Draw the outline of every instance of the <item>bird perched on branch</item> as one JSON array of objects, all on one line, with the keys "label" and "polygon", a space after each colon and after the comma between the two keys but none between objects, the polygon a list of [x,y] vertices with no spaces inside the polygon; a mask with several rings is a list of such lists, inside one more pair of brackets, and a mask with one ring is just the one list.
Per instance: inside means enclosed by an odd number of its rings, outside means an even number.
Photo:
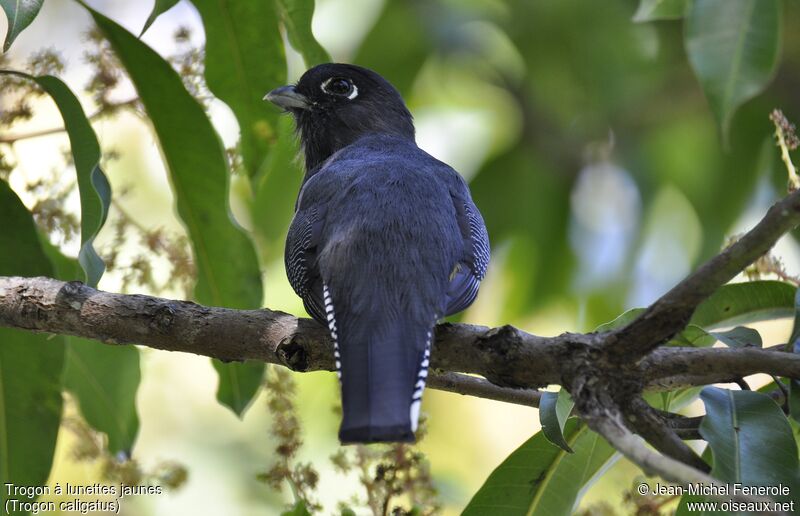
[{"label": "bird perched on branch", "polygon": [[452,168],[417,147],[411,115],[397,90],[376,72],[349,64],[322,64],[307,71],[296,85],[279,87],[264,97],[294,115],[305,157],[306,169],[286,243],[285,258],[288,279],[312,318],[328,326],[333,341],[336,366],[341,383],[343,418],[338,436],[343,443],[390,442],[413,442],[418,422],[421,398],[428,374],[432,333],[438,319],[465,309],[474,301],[490,257],[486,227],[463,179]]}]

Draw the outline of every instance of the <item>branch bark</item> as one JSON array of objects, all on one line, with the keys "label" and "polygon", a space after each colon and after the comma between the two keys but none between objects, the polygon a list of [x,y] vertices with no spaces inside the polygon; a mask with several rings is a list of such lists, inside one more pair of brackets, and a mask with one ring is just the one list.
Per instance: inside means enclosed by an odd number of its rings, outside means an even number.
[{"label": "branch bark", "polygon": [[[332,344],[326,329],[311,320],[272,310],[234,310],[148,296],[116,294],[95,290],[79,282],[64,282],[48,278],[0,277],[0,325],[35,331],[78,336],[110,344],[138,344],[162,350],[188,352],[229,361],[256,360],[283,365],[297,371],[333,370]],[[533,389],[552,384],[569,385],[571,380],[565,371],[578,368],[592,360],[580,351],[591,352],[608,338],[607,334],[565,334],[555,337],[539,337],[509,326],[494,328],[473,325],[444,323],[437,327],[431,364],[439,373],[431,376],[429,383],[432,388],[536,407],[540,394]],[[760,372],[800,379],[800,356],[780,351],[749,348],[676,348],[658,349],[636,365],[635,374],[641,376],[644,387],[659,389],[722,382]],[[478,374],[485,379],[455,373]]]}]

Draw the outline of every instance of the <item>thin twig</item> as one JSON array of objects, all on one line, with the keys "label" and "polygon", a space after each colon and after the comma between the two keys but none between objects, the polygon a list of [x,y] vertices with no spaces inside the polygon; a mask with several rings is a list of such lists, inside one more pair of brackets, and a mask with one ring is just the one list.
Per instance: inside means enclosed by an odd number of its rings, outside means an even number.
[{"label": "thin twig", "polygon": [[[5,135],[0,135],[0,144],[12,144],[18,141],[46,136],[60,133],[66,130],[64,126],[62,126],[28,132],[28,133]],[[128,100],[113,104],[113,109],[129,107],[135,105],[140,99],[137,97]],[[107,113],[109,108],[105,107],[87,116],[89,120],[95,120],[101,117]]]}]

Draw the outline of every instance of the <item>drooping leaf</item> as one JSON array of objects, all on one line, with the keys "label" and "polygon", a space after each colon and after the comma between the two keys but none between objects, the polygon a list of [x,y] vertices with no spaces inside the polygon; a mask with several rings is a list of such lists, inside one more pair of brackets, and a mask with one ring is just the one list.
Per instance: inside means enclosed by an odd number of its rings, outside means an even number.
[{"label": "drooping leaf", "polygon": [[238,415],[242,415],[252,401],[262,381],[265,367],[263,363],[255,361],[236,362],[228,363],[213,359],[212,364],[219,377],[219,382],[217,390],[217,398],[221,403],[230,408]]},{"label": "drooping leaf", "polygon": [[50,76],[36,77],[16,72],[0,71],[0,73],[17,75],[34,81],[53,98],[61,114],[70,142],[72,155],[77,177],[81,209],[81,247],[79,253],[79,262],[85,273],[85,281],[89,286],[96,287],[105,270],[105,264],[93,247],[93,242],[106,220],[111,200],[111,190],[109,182],[99,165],[101,154],[96,136],[78,100],[66,84],[56,77]]},{"label": "drooping leaf", "polygon": [[[47,335],[8,328],[0,328],[0,486],[9,483],[26,486],[45,486],[50,470],[60,423],[62,405],[61,376],[64,360],[64,341],[59,337],[50,340]],[[51,276],[52,269],[39,244],[37,232],[31,215],[5,181],[0,180],[0,247],[0,276]],[[7,491],[4,487],[0,492],[0,507],[6,508]]]},{"label": "drooping leaf", "polygon": [[209,0],[191,0],[201,15],[206,36],[205,55],[205,78],[211,92],[230,107],[237,119],[241,133],[240,144],[244,167],[251,178],[258,173],[276,138],[276,123],[280,112],[274,106],[262,100],[267,92],[286,83],[286,66],[283,43],[279,31],[279,20],[274,2],[250,1],[240,2]]},{"label": "drooping leaf", "polygon": [[699,305],[690,322],[707,330],[737,324],[744,324],[758,321],[793,316],[795,288],[786,283],[775,281],[755,281],[753,282],[729,284],[719,289],[705,301]]},{"label": "drooping leaf", "polygon": [[706,413],[700,427],[700,434],[709,443],[713,456],[712,476],[728,483],[741,483],[745,485],[774,486],[781,484],[789,488],[789,496],[772,496],[775,500],[800,502],[800,468],[796,443],[788,420],[776,403],[766,394],[750,391],[736,391],[706,386],[700,395],[705,405]]},{"label": "drooping leaf", "polygon": [[762,91],[771,79],[777,67],[781,35],[781,12],[779,0],[694,0],[688,10],[685,33],[685,45],[690,63],[703,89],[723,134],[723,140],[727,142],[730,124],[734,114],[739,106]]},{"label": "drooping leaf", "polygon": [[139,422],[135,404],[140,378],[139,351],[133,346],[113,346],[74,337],[67,337],[68,348],[64,373],[64,387],[72,393],[78,402],[81,413],[88,424],[98,431],[105,433],[108,438],[108,449],[113,454],[123,452],[129,455],[138,433]]},{"label": "drooping leaf", "polygon": [[[197,301],[204,304],[234,308],[253,308],[259,306],[262,298],[261,279],[256,256],[250,241],[233,220],[228,209],[228,168],[222,144],[201,106],[186,90],[177,74],[160,55],[110,19],[90,9],[92,15],[127,71],[152,122],[164,156],[177,203],[178,214],[185,225],[191,239],[198,272],[194,295]],[[263,364],[223,364],[215,361],[215,369],[224,372],[217,395],[221,402],[241,413],[256,392],[263,374]]]},{"label": "drooping leaf", "polygon": [[311,28],[311,24],[314,11],[314,0],[277,0],[277,5],[280,10],[282,20],[292,47],[301,53],[308,68],[318,64],[330,62],[331,58],[327,52],[314,37]]},{"label": "drooping leaf", "polygon": [[111,200],[111,187],[99,164],[101,156],[100,149],[96,136],[78,100],[66,84],[51,75],[33,79],[51,95],[60,110],[70,142],[72,155],[76,170],[81,203],[81,245],[78,260],[86,276],[86,282],[89,286],[96,287],[105,270],[105,264],[94,249],[93,244],[95,238],[106,221]]},{"label": "drooping leaf", "polygon": [[491,514],[502,514],[506,516],[527,515],[557,516],[570,515],[581,494],[595,474],[613,458],[615,451],[608,443],[575,419],[569,419],[564,430],[564,436],[568,445],[575,451],[571,454],[551,445],[542,432],[537,433],[516,450],[492,472],[478,492],[473,497],[461,515],[468,516]]},{"label": "drooping leaf", "polygon": [[640,0],[638,8],[633,17],[633,22],[647,22],[661,20],[681,19],[685,14],[687,6],[688,0]]},{"label": "drooping leaf", "polygon": [[563,434],[564,426],[574,405],[574,403],[569,394],[563,387],[559,392],[543,392],[540,400],[539,413],[542,430],[546,438],[553,444],[570,453],[574,452],[566,442]]},{"label": "drooping leaf", "polygon": [[159,16],[174,7],[180,0],[155,0],[153,8],[141,31],[140,36],[141,37],[155,21]]},{"label": "drooping leaf", "polygon": [[41,8],[44,0],[0,0],[0,5],[5,13],[8,21],[8,28],[3,48],[3,52],[7,52],[13,42],[20,33],[32,23]]},{"label": "drooping leaf", "polygon": [[[124,452],[129,454],[138,433],[138,416],[135,405],[140,376],[139,357],[138,349],[133,346],[111,346],[80,338],[68,336],[63,338],[66,344],[66,351],[63,382],[64,388],[74,396],[84,418],[94,429],[107,435],[108,450],[113,453]],[[64,255],[47,240],[46,236],[40,234],[41,245],[54,270],[54,277],[66,281],[79,279],[82,270],[76,260]]]},{"label": "drooping leaf", "polygon": [[762,347],[762,340],[760,334],[756,330],[742,326],[738,326],[730,330],[723,332],[715,332],[709,333],[729,347],[735,348],[744,347]]}]

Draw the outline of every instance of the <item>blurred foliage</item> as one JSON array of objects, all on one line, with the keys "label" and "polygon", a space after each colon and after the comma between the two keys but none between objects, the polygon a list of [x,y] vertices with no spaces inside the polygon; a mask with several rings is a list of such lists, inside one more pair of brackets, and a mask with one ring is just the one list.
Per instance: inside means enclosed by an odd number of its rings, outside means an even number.
[{"label": "blurred foliage", "polygon": [[[613,327],[635,314],[623,310],[649,303],[701,261],[713,255],[773,200],[799,183],[792,160],[798,143],[791,121],[800,119],[800,33],[785,28],[800,25],[799,4],[780,0],[611,0],[606,2],[505,0],[389,0],[379,3],[365,33],[332,58],[374,68],[396,85],[417,117],[422,146],[463,170],[486,221],[495,255],[479,301],[462,317],[486,324],[512,323],[541,334]],[[29,74],[0,76],[0,223],[4,226],[0,274],[47,275],[70,280],[84,277],[73,256],[93,238],[108,216],[96,247],[107,268],[101,281],[116,281],[119,290],[183,296],[201,303],[238,308],[271,307],[300,310],[300,303],[276,296],[288,288],[279,268],[302,168],[291,121],[260,100],[266,91],[297,77],[296,69],[330,59],[315,23],[349,34],[348,20],[313,20],[314,0],[262,2],[191,1],[202,25],[177,29],[172,52],[157,52],[134,34],[150,35],[178,2],[156,0],[145,22],[132,32],[87,6],[96,24],[83,44],[88,81],[77,84],[58,53],[44,48],[24,59],[11,53],[0,56],[0,66]],[[130,452],[140,429],[135,399],[140,379],[138,350],[2,330],[0,373],[15,395],[0,394],[0,429],[0,481],[45,482],[61,412],[60,390],[67,390],[82,415],[62,418],[77,437],[81,460],[105,463],[106,478],[180,486],[188,472],[173,464],[150,474],[119,452]],[[293,495],[287,515],[320,512],[318,484],[326,466],[357,479],[360,492],[336,509],[342,513],[429,514],[442,510],[444,494],[419,448],[405,445],[340,449],[330,463],[299,460],[303,449],[292,375],[273,367],[264,381],[262,364],[217,364],[220,401],[242,417],[263,383],[266,387],[275,449],[273,466],[260,477],[278,491],[288,484]],[[502,505],[524,514],[567,514],[575,509],[587,487],[615,460],[612,448],[552,403],[542,415],[550,435],[535,434],[496,469],[466,508],[469,514],[485,514]],[[181,229],[144,227],[141,212],[129,212],[123,200],[142,178],[127,178],[109,194],[96,172],[118,167],[118,149],[95,146],[92,126],[132,115],[146,122],[159,146]],[[744,275],[754,282],[724,286],[696,312],[691,325],[669,345],[711,345],[708,330],[797,314],[792,258],[770,253],[756,262]],[[44,90],[55,96],[70,137],[69,150],[46,149],[64,162],[51,172],[28,177],[15,151],[20,143],[63,130],[34,127]],[[43,2],[0,1],[9,22],[4,51],[35,18]],[[657,515],[677,501],[638,495],[629,490],[625,511]],[[677,409],[697,397],[698,389],[648,395],[654,406]],[[227,106],[238,125],[238,137],[221,142],[220,105]],[[761,336],[747,328],[713,335],[725,342],[754,344]],[[774,421],[787,419],[780,409],[760,403],[758,407]],[[715,435],[712,449],[729,449],[731,436]],[[771,436],[765,422],[753,421],[751,431]],[[86,262],[86,273],[98,280],[101,268]],[[597,515],[615,510],[598,504],[585,512]],[[203,30],[205,44],[194,43],[192,30]],[[470,493],[462,493],[455,504],[463,508]],[[37,456],[19,453],[34,443]]]}]

